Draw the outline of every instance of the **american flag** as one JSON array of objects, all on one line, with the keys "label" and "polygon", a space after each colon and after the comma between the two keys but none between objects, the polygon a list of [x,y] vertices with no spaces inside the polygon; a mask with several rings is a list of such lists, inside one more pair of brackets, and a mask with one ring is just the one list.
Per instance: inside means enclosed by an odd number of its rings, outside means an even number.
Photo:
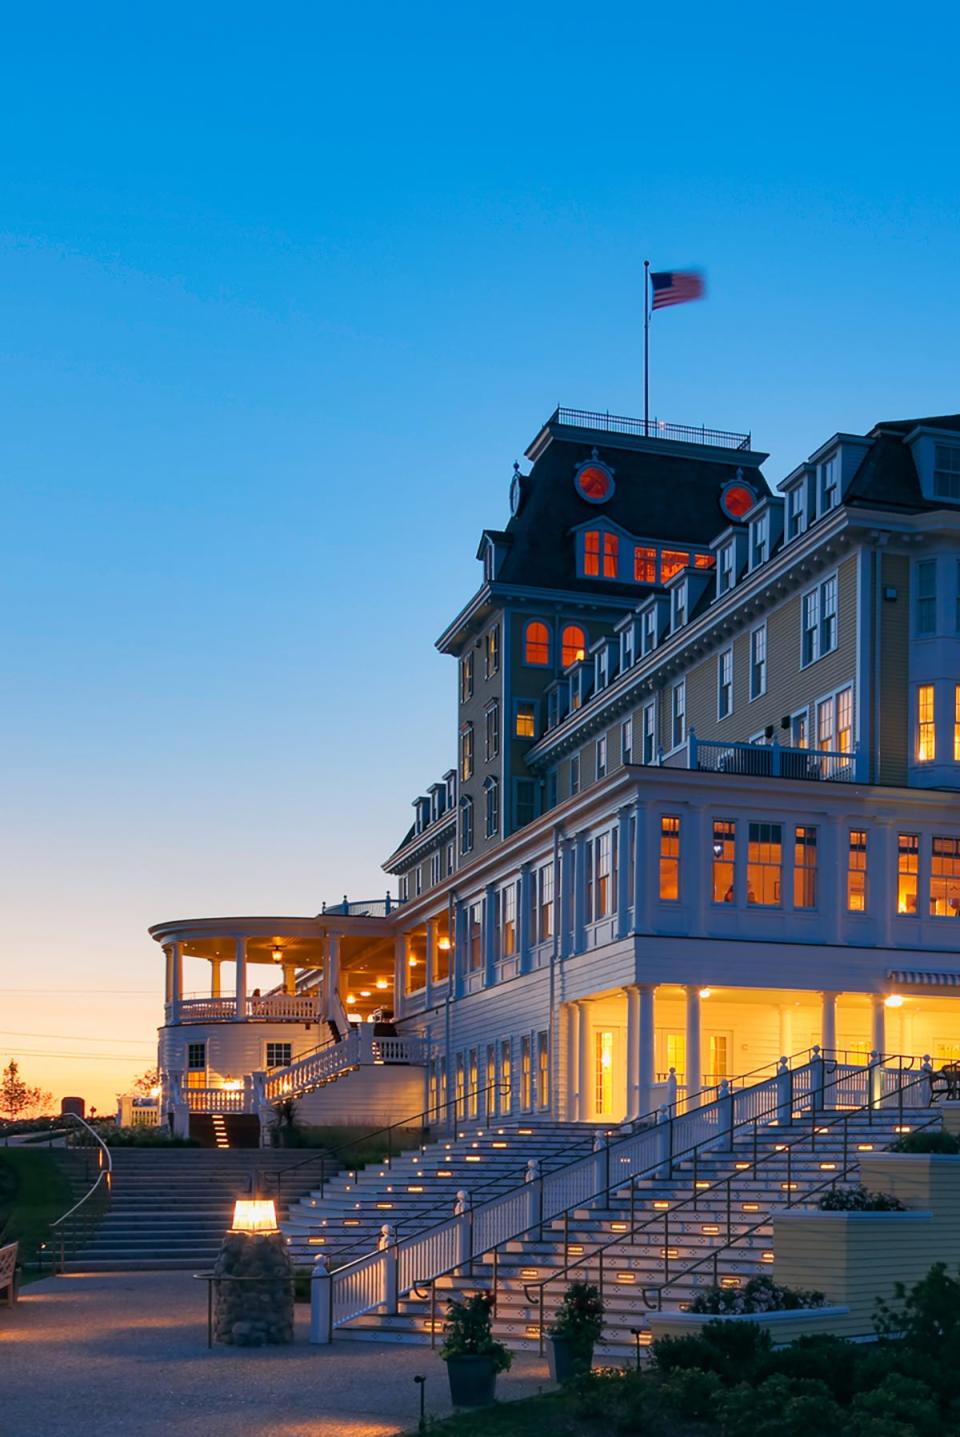
[{"label": "american flag", "polygon": [[650,278],[653,289],[652,309],[656,310],[660,308],[702,298],[705,292],[704,279],[698,271],[669,271],[667,272],[650,272]]}]

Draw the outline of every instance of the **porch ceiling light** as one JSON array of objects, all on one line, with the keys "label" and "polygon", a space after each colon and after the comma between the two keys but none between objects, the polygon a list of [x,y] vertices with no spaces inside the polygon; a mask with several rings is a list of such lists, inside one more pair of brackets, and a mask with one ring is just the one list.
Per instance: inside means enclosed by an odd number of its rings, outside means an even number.
[{"label": "porch ceiling light", "polygon": [[378,990],[384,990],[388,988],[390,982],[385,978],[380,978],[376,980],[375,986]]},{"label": "porch ceiling light", "polygon": [[274,962],[282,963],[284,950],[280,945],[275,945],[271,950],[271,955]]},{"label": "porch ceiling light", "polygon": [[707,986],[699,990],[699,997],[704,1000],[708,999],[713,995],[713,990]]},{"label": "porch ceiling light", "polygon": [[884,1000],[884,1005],[889,1008],[898,1008],[902,1006],[904,1002],[904,998],[900,995],[896,994],[890,994]]},{"label": "porch ceiling light", "polygon": [[451,940],[447,937],[440,937],[437,944],[439,950],[444,951],[449,951],[451,947]]},{"label": "porch ceiling light", "polygon": [[408,959],[408,965],[411,967],[417,966],[418,961],[417,958],[411,955]]},{"label": "porch ceiling light", "polygon": [[276,1215],[275,1204],[272,1199],[237,1199],[235,1202],[233,1220],[231,1231],[255,1234],[274,1233],[279,1231]]},{"label": "porch ceiling light", "polygon": [[360,998],[369,998],[371,995],[371,990],[360,990]]}]

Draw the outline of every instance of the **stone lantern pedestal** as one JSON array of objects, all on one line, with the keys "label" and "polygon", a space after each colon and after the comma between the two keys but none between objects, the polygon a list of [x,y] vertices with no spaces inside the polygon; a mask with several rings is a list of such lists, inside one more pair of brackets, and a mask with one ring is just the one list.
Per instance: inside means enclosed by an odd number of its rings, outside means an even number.
[{"label": "stone lantern pedestal", "polygon": [[216,1341],[229,1345],[254,1346],[292,1343],[294,1335],[293,1267],[281,1232],[253,1233],[231,1230],[226,1233],[214,1267],[214,1336]]}]

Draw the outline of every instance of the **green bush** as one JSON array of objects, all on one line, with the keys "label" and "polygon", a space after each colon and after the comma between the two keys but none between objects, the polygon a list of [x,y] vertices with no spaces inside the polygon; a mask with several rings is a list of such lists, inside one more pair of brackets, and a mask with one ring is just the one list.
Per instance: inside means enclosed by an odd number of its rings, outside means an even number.
[{"label": "green bush", "polygon": [[935,1263],[920,1281],[908,1289],[904,1283],[895,1284],[893,1305],[878,1299],[875,1326],[879,1336],[906,1341],[919,1351],[943,1353],[945,1346],[960,1348],[960,1282],[949,1276],[946,1263]]},{"label": "green bush", "polygon": [[665,1337],[655,1340],[650,1349],[653,1370],[665,1377],[677,1372],[696,1369],[716,1374],[725,1385],[752,1380],[764,1371],[771,1349],[770,1332],[754,1323],[736,1323],[708,1322],[699,1333],[681,1337]]},{"label": "green bush", "polygon": [[443,1328],[444,1342],[438,1355],[445,1361],[456,1356],[488,1356],[493,1359],[495,1373],[508,1370],[512,1363],[512,1352],[492,1336],[492,1293],[478,1292],[460,1302],[448,1300],[448,1315]]},{"label": "green bush", "polygon": [[684,1371],[677,1371],[663,1379],[656,1390],[657,1401],[662,1408],[679,1416],[692,1419],[709,1419],[714,1415],[719,1397],[723,1390],[721,1379],[715,1372],[693,1369]]},{"label": "green bush", "polygon": [[819,1200],[818,1206],[821,1211],[869,1212],[906,1211],[906,1205],[894,1195],[870,1190],[862,1184],[856,1187],[836,1188],[828,1192]]},{"label": "green bush", "polygon": [[724,1392],[717,1403],[723,1437],[809,1437],[813,1434],[839,1434],[845,1430],[844,1413],[834,1401],[827,1386],[822,1382],[810,1379],[794,1379],[775,1374],[755,1388],[743,1383]]},{"label": "green bush", "polygon": [[928,1129],[904,1135],[891,1145],[890,1151],[904,1153],[921,1154],[960,1155],[960,1139],[943,1131]]},{"label": "green bush", "polygon": [[898,1373],[889,1373],[874,1390],[856,1395],[851,1407],[849,1431],[853,1437],[937,1437],[943,1428],[938,1402],[934,1395],[924,1383]]},{"label": "green bush", "polygon": [[568,1286],[554,1320],[547,1329],[549,1335],[565,1339],[569,1342],[574,1353],[584,1356],[591,1351],[603,1332],[604,1305],[597,1286],[586,1281],[575,1281]]},{"label": "green bush", "polygon": [[837,1402],[847,1405],[853,1396],[858,1363],[866,1349],[845,1339],[827,1334],[811,1334],[802,1336],[787,1346],[771,1351],[765,1370],[767,1375],[781,1375],[790,1379],[811,1379],[824,1382]]}]

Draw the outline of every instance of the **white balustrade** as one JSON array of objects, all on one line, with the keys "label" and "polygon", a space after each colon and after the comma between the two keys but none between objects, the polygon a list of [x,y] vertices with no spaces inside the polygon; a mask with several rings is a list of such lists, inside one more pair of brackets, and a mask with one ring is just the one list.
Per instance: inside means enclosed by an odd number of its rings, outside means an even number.
[{"label": "white balustrade", "polygon": [[222,1087],[212,1088],[184,1088],[182,1096],[189,1111],[196,1113],[243,1113],[247,1111],[247,1096],[244,1090]]}]

